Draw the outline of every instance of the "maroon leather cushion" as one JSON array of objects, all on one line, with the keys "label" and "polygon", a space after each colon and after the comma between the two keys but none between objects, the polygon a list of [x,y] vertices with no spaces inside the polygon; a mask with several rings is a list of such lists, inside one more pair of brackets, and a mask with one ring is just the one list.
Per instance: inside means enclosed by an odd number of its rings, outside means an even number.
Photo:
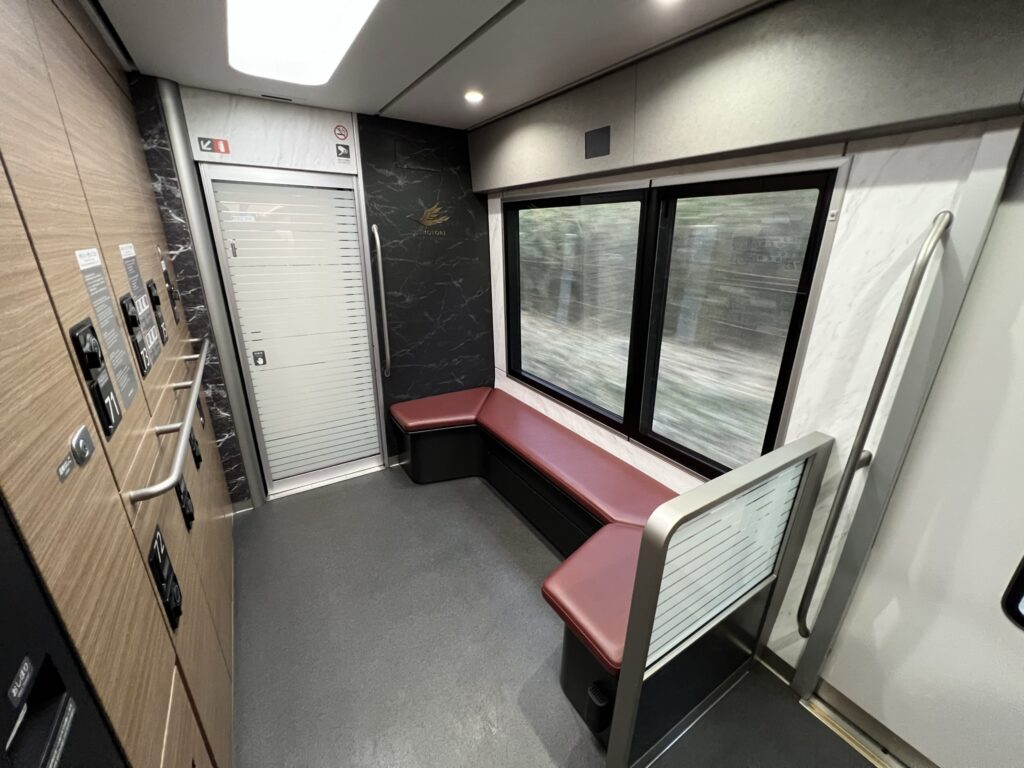
[{"label": "maroon leather cushion", "polygon": [[479,412],[478,422],[601,520],[643,526],[656,508],[666,501],[676,497],[677,493],[506,393],[495,389]]},{"label": "maroon leather cushion", "polygon": [[390,407],[390,414],[405,431],[410,432],[447,427],[475,424],[479,412],[493,389],[489,387],[480,387],[466,390],[427,397],[395,404]]},{"label": "maroon leather cushion", "polygon": [[574,633],[586,646],[611,675],[617,675],[621,667],[632,595],[643,529],[631,525],[611,524],[603,527],[547,577],[541,589],[544,597]]}]

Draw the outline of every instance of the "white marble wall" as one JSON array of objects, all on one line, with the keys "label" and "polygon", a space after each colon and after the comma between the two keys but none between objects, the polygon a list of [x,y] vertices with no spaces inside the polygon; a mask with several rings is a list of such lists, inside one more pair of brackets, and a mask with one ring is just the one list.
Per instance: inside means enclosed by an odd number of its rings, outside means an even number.
[{"label": "white marble wall", "polygon": [[[769,646],[791,665],[797,660],[804,643],[796,631],[795,613],[838,480],[856,431],[913,262],[936,213],[952,208],[972,167],[982,130],[975,125],[849,144],[848,152],[853,158],[844,201],[787,433],[787,442],[817,429],[836,438],[836,447],[803,552]],[[855,481],[834,539],[811,613],[812,620],[845,540],[862,486]],[[889,386],[878,412],[867,448],[871,451],[888,415],[895,386]],[[898,357],[890,381],[899,379],[904,355]],[[905,340],[911,343],[916,326],[913,318]],[[931,276],[923,290],[934,286]]]},{"label": "white marble wall", "polygon": [[[337,173],[356,174],[359,168],[353,115],[349,113],[186,87],[181,87],[181,95],[193,157],[198,162],[222,163]],[[199,138],[228,140],[229,154],[201,150]],[[339,157],[338,144],[347,147],[348,157]]]},{"label": "white marble wall", "polygon": [[[853,157],[835,237],[813,322],[786,434],[787,442],[817,430],[836,438],[836,448],[798,567],[769,647],[793,665],[803,647],[795,626],[795,612],[849,446],[856,431],[912,263],[936,213],[954,205],[973,164],[983,127],[973,125],[851,143],[844,153]],[[508,377],[505,368],[504,268],[500,197],[489,198],[489,215],[495,337],[496,385],[680,492],[696,487],[702,480],[560,403]],[[821,582],[826,585],[850,524],[848,513],[842,520]],[[890,387],[876,418],[875,436],[886,420],[894,388]],[[845,509],[854,510],[861,488],[856,482]],[[901,355],[892,374],[895,381],[903,367]],[[907,337],[911,341],[915,326],[913,319]]]}]

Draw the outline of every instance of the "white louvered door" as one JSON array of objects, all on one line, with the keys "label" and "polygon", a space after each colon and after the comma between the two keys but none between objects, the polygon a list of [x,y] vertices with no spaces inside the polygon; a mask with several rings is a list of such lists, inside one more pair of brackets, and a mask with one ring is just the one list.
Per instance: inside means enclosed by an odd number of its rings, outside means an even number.
[{"label": "white louvered door", "polygon": [[330,479],[382,460],[367,294],[354,189],[212,180],[212,204],[220,231],[222,275],[231,307],[265,476],[270,494]]}]

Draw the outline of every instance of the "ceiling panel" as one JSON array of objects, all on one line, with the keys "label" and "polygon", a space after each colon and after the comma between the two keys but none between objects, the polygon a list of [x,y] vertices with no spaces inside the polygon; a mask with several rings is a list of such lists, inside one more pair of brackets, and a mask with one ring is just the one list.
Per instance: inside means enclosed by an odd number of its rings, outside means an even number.
[{"label": "ceiling panel", "polygon": [[[642,53],[752,4],[751,0],[528,0],[486,31],[385,111],[384,115],[465,129]],[[470,106],[462,96],[471,88],[486,94],[483,103]]]},{"label": "ceiling panel", "polygon": [[300,86],[244,75],[230,68],[227,61],[225,0],[99,0],[102,6],[141,72],[163,77],[191,86],[236,93],[265,94],[301,99],[303,103],[374,114],[506,5],[506,0],[381,0],[328,85],[314,87]]}]

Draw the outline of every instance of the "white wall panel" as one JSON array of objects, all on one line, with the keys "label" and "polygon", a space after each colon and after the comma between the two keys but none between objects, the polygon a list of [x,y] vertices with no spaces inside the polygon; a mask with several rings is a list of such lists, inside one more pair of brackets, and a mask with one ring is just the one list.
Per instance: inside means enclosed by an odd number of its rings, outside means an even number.
[{"label": "white wall panel", "polygon": [[1001,613],[1000,599],[1024,553],[1024,520],[1019,484],[1024,473],[1024,291],[1024,164],[1019,159],[999,208],[873,550],[823,675],[830,684],[935,762],[945,767],[1004,768],[1021,765],[1024,752],[1024,634]]},{"label": "white wall panel", "polygon": [[[787,442],[817,429],[836,438],[836,445],[798,565],[771,638],[770,648],[794,666],[804,642],[796,632],[796,610],[838,481],[858,425],[913,262],[936,213],[953,207],[972,169],[984,125],[973,125],[850,144],[849,151],[853,159],[844,199],[786,435]],[[845,540],[862,487],[862,475],[855,479],[820,582],[827,585]],[[890,385],[874,420],[879,427],[886,421],[895,387]],[[898,381],[906,354],[905,344],[890,378]],[[812,619],[825,589],[821,587],[811,609]],[[912,321],[906,336],[908,343],[914,339],[916,321]],[[866,447],[872,450],[880,430],[876,427]]]},{"label": "white wall panel", "polygon": [[[359,170],[353,114],[293,104],[282,104],[259,99],[193,88],[181,87],[181,95],[193,158],[198,162],[204,162],[354,174]],[[227,141],[229,152],[203,151],[200,139],[221,139]],[[338,145],[348,147],[349,157],[339,157]]]}]

